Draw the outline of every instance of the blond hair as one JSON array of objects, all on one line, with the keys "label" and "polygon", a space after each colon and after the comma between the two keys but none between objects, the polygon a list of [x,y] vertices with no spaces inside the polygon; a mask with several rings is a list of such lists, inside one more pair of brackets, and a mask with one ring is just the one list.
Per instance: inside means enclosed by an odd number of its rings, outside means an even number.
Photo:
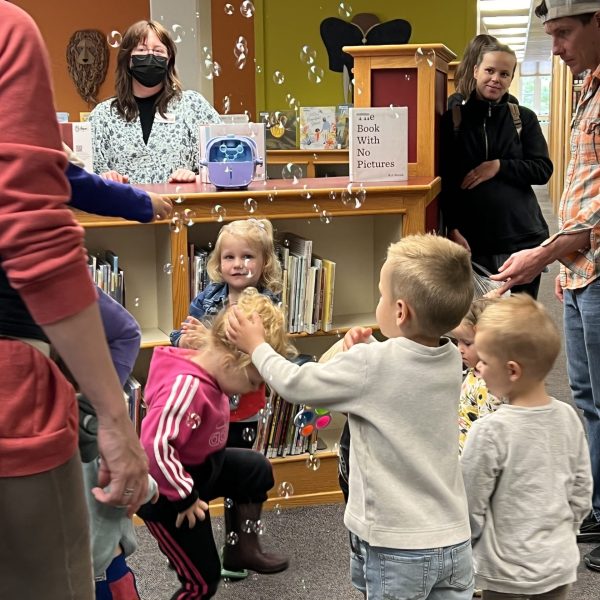
[{"label": "blond hair", "polygon": [[508,298],[501,299],[492,306],[488,307],[481,316],[477,325],[477,333],[491,337],[490,353],[504,362],[513,361],[521,365],[527,375],[535,379],[543,380],[553,366],[560,350],[560,334],[544,307],[527,294],[516,294]]},{"label": "blond hair", "polygon": [[473,328],[477,325],[481,316],[486,308],[500,299],[497,297],[482,297],[474,300],[464,318],[463,321],[468,323]]},{"label": "blond hair", "polygon": [[[256,313],[261,318],[264,330],[265,340],[275,351],[284,356],[289,357],[295,356],[297,353],[288,336],[285,317],[282,309],[274,305],[269,298],[261,294],[254,287],[248,287],[242,291],[235,305],[243,315],[249,318]],[[228,316],[233,307],[231,306],[220,311],[212,323],[211,327],[200,333],[201,337],[200,348],[213,348],[221,350],[226,354],[228,362],[233,366],[240,369],[245,368],[251,364],[251,357],[237,348],[229,339],[226,334],[228,323]]]},{"label": "blond hair", "polygon": [[393,297],[405,300],[411,307],[415,313],[421,333],[425,335],[440,336],[458,326],[467,312],[473,299],[474,289],[470,256],[466,249],[445,238],[428,234],[407,236],[388,248],[387,262],[391,267],[391,286]]},{"label": "blond hair", "polygon": [[223,281],[221,270],[221,255],[223,243],[223,238],[225,234],[243,239],[259,250],[263,258],[263,267],[258,284],[259,288],[267,289],[276,294],[282,290],[282,273],[280,264],[275,251],[272,223],[265,219],[250,218],[243,220],[236,220],[223,226],[218,235],[215,247],[207,262],[207,272],[211,281],[219,283]]}]

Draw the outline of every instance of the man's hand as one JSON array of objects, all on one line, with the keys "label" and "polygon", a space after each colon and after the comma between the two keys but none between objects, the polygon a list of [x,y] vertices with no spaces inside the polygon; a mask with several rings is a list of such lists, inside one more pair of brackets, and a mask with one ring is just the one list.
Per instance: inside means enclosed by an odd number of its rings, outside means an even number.
[{"label": "man's hand", "polygon": [[256,312],[249,319],[234,305],[228,315],[228,325],[226,333],[227,337],[242,351],[251,356],[256,347],[265,341],[264,330],[261,318]]},{"label": "man's hand", "polygon": [[188,169],[180,168],[174,171],[170,176],[168,180],[169,183],[188,183],[196,181],[196,174],[192,171]]},{"label": "man's hand", "polygon": [[452,241],[458,244],[463,247],[470,253],[471,249],[469,244],[465,237],[462,235],[458,229],[451,229],[448,234],[448,238]]},{"label": "man's hand", "polygon": [[128,507],[128,514],[130,518],[145,500],[148,486],[148,463],[146,455],[142,448],[131,423],[124,412],[121,418],[111,422],[107,422],[98,415],[98,444],[101,457],[98,480],[98,487],[93,488],[92,492],[98,501],[108,504]]},{"label": "man's hand", "polygon": [[108,180],[113,181],[120,183],[128,183],[129,179],[128,175],[123,175],[114,170],[101,173],[101,177]]},{"label": "man's hand", "polygon": [[181,329],[182,333],[179,339],[178,346],[184,348],[198,349],[202,346],[205,336],[206,328],[204,324],[197,319],[189,315],[182,324]]},{"label": "man's hand", "polygon": [[499,172],[500,166],[499,158],[491,161],[485,161],[467,174],[460,185],[461,189],[473,189],[478,185],[494,177]]},{"label": "man's hand", "polygon": [[205,513],[208,509],[207,503],[199,499],[197,499],[195,503],[182,512],[178,513],[176,520],[176,527],[180,528],[184,521],[187,520],[189,529],[192,529],[196,524],[197,520],[203,521],[205,518]]},{"label": "man's hand", "polygon": [[172,213],[173,207],[171,199],[152,192],[148,192],[152,205],[153,213],[154,217],[153,220],[157,220],[166,219],[170,217]]},{"label": "man's hand", "polygon": [[369,339],[372,334],[372,328],[356,326],[348,330],[344,336],[343,345],[343,351],[346,351],[356,344],[361,343],[366,343]]},{"label": "man's hand", "polygon": [[554,289],[555,297],[560,301],[558,302],[564,303],[564,290],[560,282],[560,275],[558,275],[555,279],[554,285]]},{"label": "man's hand", "polygon": [[505,282],[498,290],[500,294],[504,294],[507,290],[516,285],[526,284],[530,282],[541,273],[548,263],[546,256],[547,252],[544,247],[539,246],[534,248],[520,251],[513,254],[498,269],[499,273],[491,275],[490,280]]}]

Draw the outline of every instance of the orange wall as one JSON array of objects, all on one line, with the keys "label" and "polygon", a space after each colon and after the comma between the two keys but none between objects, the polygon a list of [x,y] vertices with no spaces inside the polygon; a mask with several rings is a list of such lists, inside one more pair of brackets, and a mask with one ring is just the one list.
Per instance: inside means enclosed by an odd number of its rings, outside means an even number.
[{"label": "orange wall", "polygon": [[[230,15],[226,14],[224,7],[228,2],[224,0],[212,0],[211,9],[212,51],[214,60],[222,66],[221,75],[213,79],[213,105],[219,113],[224,113],[224,96],[230,96],[230,108],[229,113],[240,114],[247,110],[253,120],[256,114],[255,73],[256,66],[255,61],[254,18],[244,18],[239,9],[239,3],[233,3],[235,8],[234,13]],[[247,39],[248,52],[245,66],[241,69],[237,66],[234,51],[236,42],[241,35]]]},{"label": "orange wall", "polygon": [[[79,95],[67,71],[66,56],[66,48],[71,35],[76,31],[82,29],[98,29],[107,34],[114,30],[124,32],[128,26],[139,20],[149,18],[150,12],[149,0],[127,0],[126,2],[114,0],[92,1],[61,0],[57,1],[23,0],[13,0],[14,4],[18,5],[32,16],[40,29],[49,51],[55,90],[55,104],[57,110],[69,112],[71,120],[79,121],[79,112],[91,110],[87,104]],[[114,74],[117,50],[109,47],[110,61],[106,78],[99,91],[99,99],[106,99],[114,94]]]}]

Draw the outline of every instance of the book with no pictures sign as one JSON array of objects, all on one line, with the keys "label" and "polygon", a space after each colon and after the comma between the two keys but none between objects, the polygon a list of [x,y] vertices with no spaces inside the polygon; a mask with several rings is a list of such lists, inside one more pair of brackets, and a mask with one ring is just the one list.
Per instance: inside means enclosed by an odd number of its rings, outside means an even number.
[{"label": "book with no pictures sign", "polygon": [[404,107],[383,107],[379,108],[350,108],[350,117],[349,174],[352,182],[368,181],[403,181],[408,179],[408,167],[407,163],[408,145],[407,135],[408,125],[408,109]]}]

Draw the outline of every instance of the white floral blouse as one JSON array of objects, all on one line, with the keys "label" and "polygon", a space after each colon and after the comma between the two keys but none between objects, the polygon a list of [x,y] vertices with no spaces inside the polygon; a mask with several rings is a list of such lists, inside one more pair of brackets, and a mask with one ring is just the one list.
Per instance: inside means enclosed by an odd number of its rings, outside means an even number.
[{"label": "white floral blouse", "polygon": [[182,91],[181,97],[170,102],[165,118],[156,113],[148,143],[144,143],[141,124],[139,117],[130,122],[125,121],[115,109],[111,109],[112,98],[102,102],[94,108],[89,117],[92,126],[94,171],[99,174],[113,169],[123,175],[128,175],[130,183],[165,183],[172,172],[179,168],[184,168],[199,173],[199,125],[222,122],[217,112],[200,93],[192,90]]}]

